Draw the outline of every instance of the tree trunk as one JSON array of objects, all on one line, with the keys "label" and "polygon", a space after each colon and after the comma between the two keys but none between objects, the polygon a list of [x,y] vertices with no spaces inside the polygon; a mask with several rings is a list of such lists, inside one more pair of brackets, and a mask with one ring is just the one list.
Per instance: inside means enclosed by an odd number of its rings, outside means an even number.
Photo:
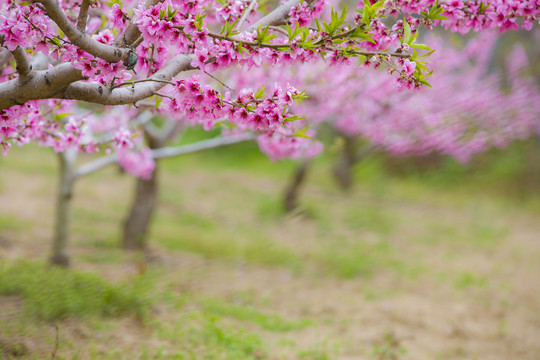
[{"label": "tree trunk", "polygon": [[[136,179],[135,197],[128,215],[124,222],[122,244],[124,249],[141,251],[146,249],[147,243],[149,226],[157,203],[158,193],[158,161],[156,160],[155,168],[151,175],[150,179],[146,180],[139,178]],[[161,149],[165,144],[173,135],[174,127],[170,131],[170,137],[165,136],[161,136],[145,129],[145,136],[149,149]]]},{"label": "tree trunk", "polygon": [[300,191],[305,181],[310,162],[308,159],[304,159],[299,165],[296,170],[293,177],[291,182],[286,189],[284,196],[284,200],[283,204],[285,212],[290,212],[296,208],[297,208],[299,204],[298,200]]},{"label": "tree trunk", "polygon": [[342,190],[349,190],[353,183],[353,167],[358,160],[357,147],[357,140],[353,137],[343,136],[344,141],[344,145],[342,153],[339,159],[335,164],[334,169],[334,174],[335,178]]},{"label": "tree trunk", "polygon": [[144,250],[146,247],[149,225],[156,205],[158,193],[158,176],[157,178],[158,162],[149,180],[137,178],[136,183],[136,194],[129,214],[124,223],[123,236],[123,248],[131,250]]},{"label": "tree trunk", "polygon": [[71,203],[73,191],[74,177],[74,163],[77,155],[73,152],[67,151],[58,155],[60,165],[59,178],[59,185],[56,206],[56,219],[53,240],[52,253],[50,259],[51,264],[65,267],[69,266],[69,258],[67,248],[69,233]]}]

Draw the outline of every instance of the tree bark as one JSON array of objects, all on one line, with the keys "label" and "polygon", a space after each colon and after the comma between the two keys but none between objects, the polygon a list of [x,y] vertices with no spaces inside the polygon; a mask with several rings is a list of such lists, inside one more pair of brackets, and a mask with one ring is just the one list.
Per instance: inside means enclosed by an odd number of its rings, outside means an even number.
[{"label": "tree bark", "polygon": [[343,136],[344,142],[343,150],[340,157],[334,166],[334,176],[337,182],[343,191],[348,190],[352,187],[353,181],[353,166],[357,163],[358,159],[357,140],[353,137]]},{"label": "tree bark", "polygon": [[[124,222],[122,244],[124,249],[142,251],[146,249],[147,243],[149,226],[157,203],[158,191],[158,170],[159,162],[156,160],[155,168],[149,180],[138,178],[136,180],[135,197],[128,215]],[[158,149],[164,146],[167,139],[154,136],[145,131],[147,142],[150,149]]]},{"label": "tree bark", "polygon": [[283,203],[284,209],[286,212],[290,212],[298,207],[299,203],[298,199],[299,197],[300,191],[305,182],[310,163],[310,160],[304,159],[299,165],[296,170],[293,177],[291,182],[285,191]]},{"label": "tree bark", "polygon": [[129,214],[124,223],[123,240],[123,248],[131,250],[145,250],[147,242],[149,225],[157,202],[158,188],[158,179],[157,175],[158,165],[156,161],[156,166],[149,180],[137,178],[136,183],[135,197]]},{"label": "tree bark", "polygon": [[74,177],[74,164],[76,157],[76,153],[69,151],[58,154],[59,163],[60,165],[58,190],[56,206],[56,215],[51,257],[50,262],[54,265],[66,267],[69,266],[69,257],[67,249],[69,233],[71,205],[73,191]]}]

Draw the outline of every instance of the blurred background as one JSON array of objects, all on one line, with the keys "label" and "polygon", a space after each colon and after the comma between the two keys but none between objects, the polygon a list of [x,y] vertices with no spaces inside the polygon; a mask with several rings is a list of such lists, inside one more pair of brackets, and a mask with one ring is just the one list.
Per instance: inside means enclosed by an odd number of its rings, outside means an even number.
[{"label": "blurred background", "polygon": [[[13,149],[0,162],[0,359],[318,359],[506,359],[537,360],[540,353],[540,160],[540,141],[536,135],[473,156],[469,162],[463,164],[446,155],[394,156],[370,146],[367,139],[346,137],[324,123],[318,130],[325,152],[306,163],[302,160],[270,161],[253,141],[160,160],[154,186],[158,187],[157,204],[142,244],[134,246],[138,251],[125,251],[125,221],[132,206],[137,180],[114,165],[79,179],[73,187],[67,243],[70,268],[48,265],[54,235],[59,163],[53,151],[33,145]],[[529,52],[529,78],[540,75],[539,49],[532,33],[512,32],[501,36],[490,64],[492,72],[502,68],[510,47],[520,41]],[[191,126],[172,145],[190,144],[220,135]],[[94,155],[80,155],[80,163],[93,161]]]}]

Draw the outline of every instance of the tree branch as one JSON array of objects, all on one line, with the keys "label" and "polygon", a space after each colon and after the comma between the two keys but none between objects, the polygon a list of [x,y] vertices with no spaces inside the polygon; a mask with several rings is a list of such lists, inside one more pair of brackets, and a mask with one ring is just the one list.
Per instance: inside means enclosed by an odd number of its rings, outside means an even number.
[{"label": "tree branch", "polygon": [[300,3],[303,0],[290,0],[285,3],[279,6],[267,15],[256,22],[247,29],[248,32],[254,31],[261,26],[273,25],[277,25],[280,21],[287,17],[289,12],[291,8]]},{"label": "tree branch", "polygon": [[101,43],[93,39],[76,27],[63,12],[57,0],[35,0],[44,5],[48,16],[53,20],[69,39],[71,43],[93,55],[109,62],[114,63],[121,61],[127,58],[130,49],[117,47]]},{"label": "tree branch", "polygon": [[239,29],[241,29],[244,23],[247,19],[249,15],[253,9],[256,3],[256,0],[252,0],[250,4],[243,14],[242,15],[242,16],[237,24],[236,28]]},{"label": "tree branch", "polygon": [[[131,22],[124,32],[123,36],[118,38],[114,43],[115,46],[123,47],[127,47],[133,45],[136,40],[140,37],[141,33],[139,29],[137,24]],[[145,4],[146,9],[147,9],[163,1],[164,0],[148,0]]]},{"label": "tree branch", "polygon": [[192,69],[191,62],[194,57],[187,55],[181,54],[176,56],[164,67],[153,75],[150,79],[163,80],[158,82],[148,81],[137,85],[133,87],[112,89],[96,83],[87,83],[77,82],[72,84],[67,87],[62,94],[62,98],[68,99],[79,100],[106,105],[114,105],[131,104],[152,96],[167,84],[164,80],[169,81],[180,72]]},{"label": "tree branch", "polygon": [[[181,72],[194,69],[191,65],[194,55],[178,54],[169,63],[153,75],[150,79],[158,80],[145,82],[129,88],[115,88],[107,87],[97,83],[88,83],[78,81],[84,79],[80,70],[74,68],[68,63],[61,64],[51,69],[44,71],[36,71],[35,75],[23,84],[19,84],[17,78],[0,84],[0,110],[16,105],[21,105],[30,100],[51,98],[76,100],[105,105],[117,105],[132,104],[152,96],[167,84],[165,81],[169,81]],[[107,57],[114,60],[119,61],[131,50],[122,49],[100,43],[92,39],[75,27],[62,11],[56,0],[36,0],[44,4],[49,15],[58,25],[70,40],[74,44],[84,50],[108,61]],[[289,0],[251,26],[247,31],[263,26],[274,24],[287,15],[291,7],[297,4],[301,0]],[[156,2],[160,0],[152,0],[148,3]]]},{"label": "tree branch", "polygon": [[[230,145],[255,139],[256,135],[251,133],[225,137],[221,136],[212,139],[200,141],[192,144],[184,145],[173,147],[168,147],[152,150],[151,153],[153,159],[172,157],[196,152],[213,148]],[[116,154],[112,154],[95,160],[80,166],[74,173],[74,179],[87,175],[109,165],[116,163],[118,159]]]},{"label": "tree branch", "polygon": [[16,62],[16,69],[19,75],[19,80],[25,81],[32,71],[32,67],[27,56],[25,49],[19,46],[12,52]]},{"label": "tree branch", "polygon": [[196,152],[203,150],[224,146],[256,139],[256,134],[249,133],[236,136],[230,136],[224,137],[222,136],[207,140],[200,141],[192,144],[185,145],[174,147],[168,147],[152,150],[152,156],[154,159],[171,157]]},{"label": "tree branch", "polygon": [[86,26],[88,15],[88,11],[90,4],[90,0],[82,0],[82,4],[81,4],[77,23],[77,27],[81,32],[86,33]]},{"label": "tree branch", "polygon": [[81,71],[72,67],[69,63],[64,63],[48,70],[40,71],[36,70],[33,76],[27,79],[24,83],[20,83],[17,78],[0,84],[0,110],[8,108],[14,105],[21,105],[28,101],[37,99],[58,98],[62,98],[62,91],[70,84],[83,79]]}]

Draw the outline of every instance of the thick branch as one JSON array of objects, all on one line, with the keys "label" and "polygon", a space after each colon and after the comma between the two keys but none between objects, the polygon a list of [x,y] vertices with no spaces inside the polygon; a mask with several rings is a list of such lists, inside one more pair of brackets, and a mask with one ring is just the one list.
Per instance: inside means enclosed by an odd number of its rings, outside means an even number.
[{"label": "thick branch", "polygon": [[90,3],[90,0],[82,0],[82,4],[81,4],[77,23],[77,27],[81,32],[86,33],[86,26],[88,15],[88,11]]},{"label": "thick branch", "polygon": [[[23,84],[13,80],[0,84],[0,110],[5,109],[14,105],[19,105],[31,100],[52,98],[77,100],[106,105],[116,105],[131,104],[152,96],[168,83],[162,81],[169,81],[181,72],[194,69],[191,65],[194,55],[178,54],[167,65],[153,75],[151,79],[159,80],[159,82],[148,81],[129,88],[113,88],[104,86],[97,83],[88,83],[80,82],[83,78],[80,70],[74,68],[69,64],[61,64],[49,70],[36,72],[35,76]],[[129,49],[121,49],[96,42],[84,34],[72,24],[62,11],[56,0],[38,0],[44,4],[50,17],[54,20],[73,43],[88,52],[107,60],[106,55],[117,61],[128,54]],[[285,4],[281,5],[246,31],[250,31],[256,27],[270,25],[287,16],[288,12],[292,6],[296,5],[301,0],[291,0]]]},{"label": "thick branch", "polygon": [[58,26],[63,31],[70,41],[73,44],[93,55],[112,63],[114,63],[125,60],[130,50],[126,48],[121,48],[104,44],[97,41],[89,37],[72,23],[63,12],[57,0],[36,0],[44,5],[48,15]]},{"label": "thick branch", "polygon": [[70,84],[82,79],[83,77],[80,70],[73,68],[68,62],[57,66],[51,69],[43,71],[35,71],[33,76],[27,79],[24,83],[20,83],[17,78],[0,84],[0,109],[5,109],[14,105],[21,105],[28,101],[37,99],[56,98],[61,97],[62,91]]},{"label": "thick branch", "polygon": [[154,82],[150,81],[137,84],[133,87],[111,89],[110,87],[106,87],[97,83],[89,83],[77,82],[72,84],[67,87],[60,97],[67,99],[79,100],[106,105],[116,105],[131,104],[152,96],[167,84],[164,80],[169,81],[180,72],[192,69],[191,62],[194,57],[182,54],[175,57],[164,67],[153,75],[151,79],[161,80]]},{"label": "thick branch", "polygon": [[26,52],[23,48],[19,46],[12,52],[14,56],[17,66],[16,64],[16,69],[18,73],[21,80],[26,80],[32,69],[32,67],[27,56]]}]

